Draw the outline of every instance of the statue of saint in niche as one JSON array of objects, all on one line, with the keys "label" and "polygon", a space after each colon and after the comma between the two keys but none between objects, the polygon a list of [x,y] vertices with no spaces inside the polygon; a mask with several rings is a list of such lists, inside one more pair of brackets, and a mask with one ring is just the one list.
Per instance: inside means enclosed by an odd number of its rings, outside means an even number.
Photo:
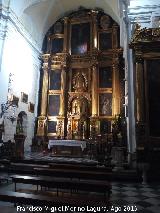
[{"label": "statue of saint in niche", "polygon": [[73,101],[72,104],[72,114],[76,114],[74,115],[79,114],[80,114],[80,108],[79,101],[77,99]]},{"label": "statue of saint in niche", "polygon": [[75,99],[74,101],[73,99],[72,106],[72,114],[79,115],[85,115],[86,116],[88,112],[88,107],[87,102],[82,99]]}]

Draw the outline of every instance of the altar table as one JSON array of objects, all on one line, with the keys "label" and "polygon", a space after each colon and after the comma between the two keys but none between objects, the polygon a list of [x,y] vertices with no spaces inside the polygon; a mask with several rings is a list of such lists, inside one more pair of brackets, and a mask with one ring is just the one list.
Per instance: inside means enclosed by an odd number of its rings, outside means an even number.
[{"label": "altar table", "polygon": [[49,140],[48,147],[48,149],[52,149],[52,153],[56,154],[65,155],[82,155],[82,153],[86,147],[86,143],[85,141],[73,140]]}]

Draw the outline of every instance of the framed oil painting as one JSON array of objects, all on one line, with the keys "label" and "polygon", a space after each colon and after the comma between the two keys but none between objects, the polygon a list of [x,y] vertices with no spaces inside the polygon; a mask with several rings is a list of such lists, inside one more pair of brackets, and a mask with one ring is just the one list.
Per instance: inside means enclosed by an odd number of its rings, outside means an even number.
[{"label": "framed oil painting", "polygon": [[48,121],[48,133],[56,133],[56,131],[57,121]]},{"label": "framed oil painting", "polygon": [[102,116],[112,116],[112,93],[103,93],[99,94],[99,115]]},{"label": "framed oil painting", "polygon": [[60,95],[49,95],[49,99],[48,110],[48,115],[51,116],[58,116],[59,115],[60,101]]},{"label": "framed oil painting", "polygon": [[22,102],[27,104],[28,102],[28,94],[27,94],[23,92],[21,92],[21,100]]},{"label": "framed oil painting", "polygon": [[112,33],[108,32],[102,32],[104,33],[99,33],[99,50],[103,51],[107,51],[108,49],[112,49]]},{"label": "framed oil painting", "polygon": [[19,99],[19,98],[14,95],[12,95],[12,101],[13,105],[14,105],[18,107]]},{"label": "framed oil painting", "polygon": [[61,71],[59,70],[52,70],[50,73],[50,90],[61,90]]},{"label": "framed oil painting", "polygon": [[51,52],[55,54],[56,53],[62,53],[63,51],[63,38],[54,38],[53,40],[52,38],[51,48]]},{"label": "framed oil painting", "polygon": [[35,105],[33,103],[29,102],[28,107],[28,111],[32,113],[34,113]]},{"label": "framed oil painting", "polygon": [[112,68],[110,67],[100,67],[99,70],[99,88],[112,88]]},{"label": "framed oil painting", "polygon": [[83,54],[87,53],[90,49],[90,23],[84,23],[80,24],[72,24],[71,29],[71,54]]}]

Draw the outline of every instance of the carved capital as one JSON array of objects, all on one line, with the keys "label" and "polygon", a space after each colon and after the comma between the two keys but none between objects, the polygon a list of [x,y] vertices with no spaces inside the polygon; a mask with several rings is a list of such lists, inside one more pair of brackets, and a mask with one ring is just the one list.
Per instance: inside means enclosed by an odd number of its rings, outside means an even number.
[{"label": "carved capital", "polygon": [[48,63],[49,57],[50,59],[50,54],[43,54],[42,57],[44,63]]},{"label": "carved capital", "polygon": [[69,19],[69,17],[64,17],[63,20],[64,20],[64,24],[68,24],[67,23]]},{"label": "carved capital", "polygon": [[136,54],[135,57],[135,62],[138,63],[142,64],[143,63],[143,59],[141,54]]},{"label": "carved capital", "polygon": [[97,17],[98,11],[92,10],[91,13],[93,21],[96,25],[97,22]]}]

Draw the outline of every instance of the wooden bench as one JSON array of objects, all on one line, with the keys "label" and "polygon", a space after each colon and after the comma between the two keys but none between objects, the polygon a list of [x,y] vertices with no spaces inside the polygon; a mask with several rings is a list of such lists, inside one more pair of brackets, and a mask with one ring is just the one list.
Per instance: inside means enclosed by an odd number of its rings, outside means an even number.
[{"label": "wooden bench", "polygon": [[65,158],[60,160],[57,160],[53,158],[51,161],[47,160],[30,159],[17,160],[15,159],[11,162],[17,163],[32,164],[46,165],[50,163],[66,164],[82,165],[91,166],[95,166],[97,165],[97,161],[84,161],[86,160],[80,161],[72,160],[66,161]]},{"label": "wooden bench", "polygon": [[0,174],[0,183],[6,181],[8,184],[9,179],[8,181],[8,177],[4,176],[1,176]]},{"label": "wooden bench", "polygon": [[112,177],[112,173],[110,172],[91,171],[86,171],[75,169],[70,170],[68,169],[58,169],[38,168],[34,168],[35,173],[38,177],[38,175],[43,175],[57,177],[72,178],[84,179],[101,180],[110,180]]},{"label": "wooden bench", "polygon": [[112,171],[112,167],[110,166],[111,167],[107,166],[109,167],[99,166],[91,166],[83,165],[69,164],[70,163],[65,164],[53,163],[49,163],[50,168],[57,169],[76,169],[86,171],[95,171],[106,172],[110,172]]},{"label": "wooden bench", "polygon": [[56,207],[68,206],[79,207],[95,207],[93,206],[99,207],[109,206],[109,201],[101,201],[93,199],[92,200],[88,199],[85,197],[84,199],[69,197],[53,197],[41,195],[37,195],[24,193],[15,192],[7,191],[0,191],[0,201],[9,202],[16,204],[30,205],[34,206],[49,207],[47,208]]},{"label": "wooden bench", "polygon": [[16,163],[12,162],[9,166],[8,169],[9,173],[13,173],[26,174],[32,174],[34,171],[35,166],[37,168],[49,168],[49,165],[32,164],[22,163]]},{"label": "wooden bench", "polygon": [[30,184],[37,185],[37,191],[40,184],[41,188],[43,187],[41,186],[52,188],[56,188],[57,190],[57,197],[58,195],[58,190],[61,189],[66,189],[71,191],[72,192],[74,190],[79,191],[94,192],[99,193],[103,193],[105,198],[109,199],[111,192],[111,184],[106,181],[102,181],[88,180],[90,181],[84,180],[80,180],[80,181],[75,179],[73,180],[64,178],[42,177],[23,176],[19,175],[14,175],[10,177],[12,178],[12,180],[15,184],[15,191],[17,191],[17,183]]}]

